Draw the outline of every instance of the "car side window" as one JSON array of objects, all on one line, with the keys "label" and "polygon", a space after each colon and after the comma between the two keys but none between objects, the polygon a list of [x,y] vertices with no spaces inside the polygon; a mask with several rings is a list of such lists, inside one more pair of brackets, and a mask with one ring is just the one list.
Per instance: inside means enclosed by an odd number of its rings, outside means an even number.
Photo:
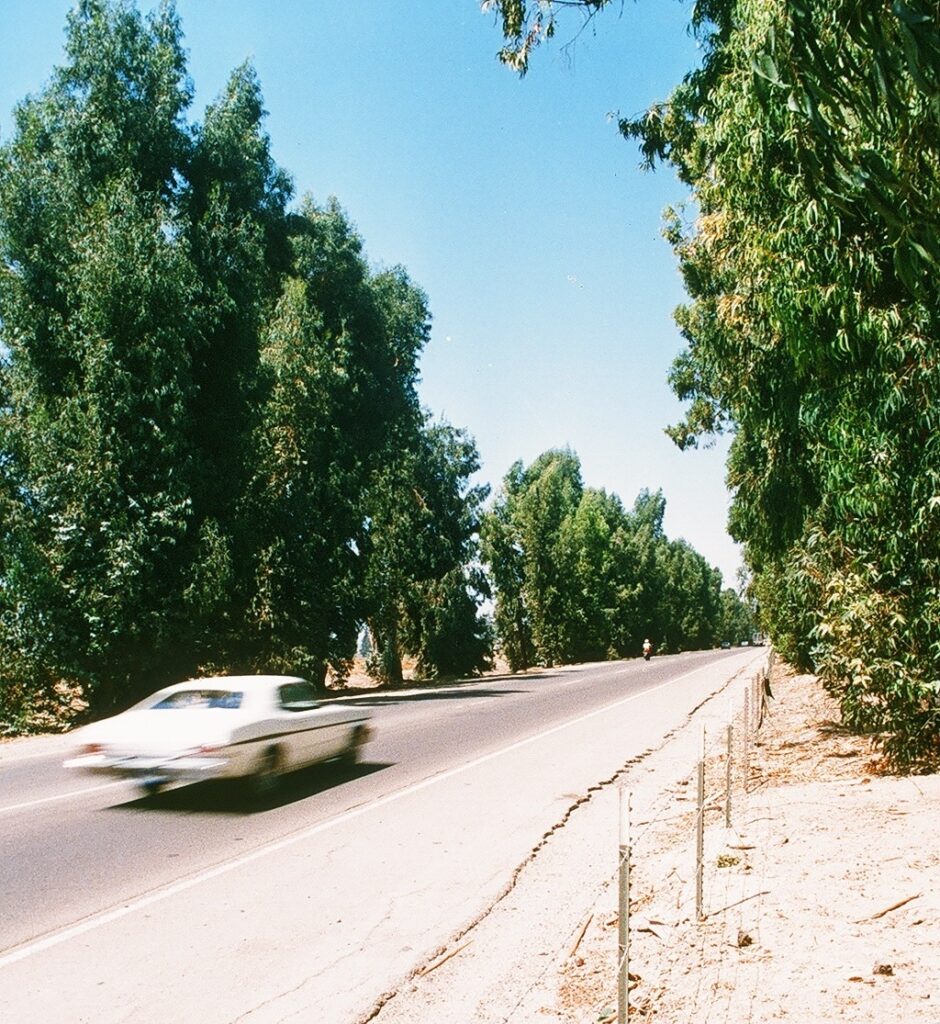
[{"label": "car side window", "polygon": [[302,680],[281,685],[278,692],[279,696],[279,704],[282,709],[295,712],[309,710],[316,707],[319,703],[316,687],[308,681]]}]

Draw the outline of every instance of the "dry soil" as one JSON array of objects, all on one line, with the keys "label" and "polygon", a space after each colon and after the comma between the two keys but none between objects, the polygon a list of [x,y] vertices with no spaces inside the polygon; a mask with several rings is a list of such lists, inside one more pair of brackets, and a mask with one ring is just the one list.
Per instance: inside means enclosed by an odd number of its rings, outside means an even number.
[{"label": "dry soil", "polygon": [[[745,757],[742,696],[748,680],[735,680],[660,748],[625,768],[621,777],[586,796],[534,852],[501,902],[405,984],[374,1015],[378,1024],[419,1024],[444,1021],[466,1024],[605,1024],[616,1020],[618,943],[617,820],[620,787],[632,790],[635,810],[631,832],[631,1022],[743,1024],[747,1022],[939,1024],[940,1007],[940,776],[884,776],[867,740],[842,729],[837,707],[812,676],[794,676],[779,665],[773,672],[767,710],[759,730],[751,729]],[[695,827],[699,723],[708,727],[702,920],[696,913]],[[731,821],[726,827],[726,724],[734,709]]]}]

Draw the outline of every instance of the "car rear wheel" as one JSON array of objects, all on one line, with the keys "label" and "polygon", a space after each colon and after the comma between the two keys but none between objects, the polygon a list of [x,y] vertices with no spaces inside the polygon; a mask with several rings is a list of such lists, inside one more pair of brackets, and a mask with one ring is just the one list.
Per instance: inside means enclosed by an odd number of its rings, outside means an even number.
[{"label": "car rear wheel", "polygon": [[255,801],[262,801],[271,797],[276,791],[279,783],[281,767],[281,756],[277,747],[269,747],[261,754],[252,774],[247,777],[246,783],[249,794]]},{"label": "car rear wheel", "polygon": [[351,766],[357,764],[361,755],[361,751],[368,739],[368,731],[365,726],[359,725],[354,728],[348,745],[341,758],[343,764]]}]

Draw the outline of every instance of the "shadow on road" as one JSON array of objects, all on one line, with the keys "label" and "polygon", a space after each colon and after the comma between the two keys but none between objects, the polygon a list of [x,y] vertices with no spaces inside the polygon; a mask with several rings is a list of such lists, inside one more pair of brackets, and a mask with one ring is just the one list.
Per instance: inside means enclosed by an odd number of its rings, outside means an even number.
[{"label": "shadow on road", "polygon": [[352,766],[335,763],[314,765],[282,776],[274,792],[262,798],[251,796],[242,780],[214,780],[148,795],[109,807],[108,811],[147,813],[207,813],[223,815],[241,815],[273,810],[308,798],[333,788],[393,767],[390,763],[363,762]]},{"label": "shadow on road", "polygon": [[428,701],[453,700],[500,697],[531,692],[524,689],[472,689],[462,690],[454,688],[443,690],[427,690],[398,693],[394,691],[385,690],[378,692],[372,697],[356,697],[355,706],[383,706]]}]

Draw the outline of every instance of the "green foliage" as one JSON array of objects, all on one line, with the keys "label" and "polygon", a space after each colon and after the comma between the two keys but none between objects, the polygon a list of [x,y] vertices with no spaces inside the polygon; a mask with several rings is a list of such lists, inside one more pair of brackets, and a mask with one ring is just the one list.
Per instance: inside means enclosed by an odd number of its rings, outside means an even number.
[{"label": "green foliage", "polygon": [[180,622],[181,548],[191,511],[189,479],[193,452],[186,425],[194,396],[191,339],[197,330],[192,308],[196,282],[187,254],[176,242],[175,173],[189,143],[180,122],[188,97],[173,11],[166,7],[146,23],[129,8],[87,2],[71,16],[67,52],[73,63],[56,72],[46,92],[21,104],[16,113],[17,136],[3,147],[0,183],[0,312],[6,356],[3,368],[4,414],[0,423],[0,450],[10,516],[5,534],[2,623],[9,640],[43,676],[82,679],[108,700],[116,688],[147,675],[150,654],[163,658]]},{"label": "green foliage", "polygon": [[418,675],[426,677],[470,675],[488,666],[492,639],[479,613],[480,602],[488,595],[488,584],[476,567],[480,510],[489,488],[471,485],[470,478],[479,470],[479,457],[473,439],[445,422],[435,424],[425,421],[402,424],[372,477],[366,497],[367,521],[360,544],[365,567],[365,600],[374,648],[371,664],[374,675],[395,685],[402,682],[402,654],[414,656]]},{"label": "green foliage", "polygon": [[615,495],[583,487],[577,455],[568,450],[546,452],[527,468],[517,462],[504,479],[503,488],[483,523],[483,556],[490,570],[496,595],[495,622],[498,646],[513,672],[535,664],[550,664],[636,655],[648,636],[661,652],[712,646],[718,638],[720,574],[684,541],[669,541],[662,530],[666,503],[661,493],[642,492],[629,512]]},{"label": "green foliage", "polygon": [[[940,753],[940,557],[940,457],[935,410],[940,389],[936,352],[940,312],[935,284],[940,264],[940,9],[934,0],[874,4],[845,0],[701,0],[691,14],[704,58],[667,100],[620,126],[625,137],[639,139],[646,164],[667,160],[693,190],[692,225],[669,211],[665,233],[678,255],[690,299],[676,319],[689,347],[675,362],[670,383],[688,408],[684,420],[667,431],[681,448],[733,427],[728,479],[735,495],[730,518],[731,533],[744,543],[763,620],[781,651],[803,668],[813,667],[840,698],[847,721],[881,732],[887,752],[900,764],[912,764]],[[568,6],[590,18],[610,0],[493,1],[483,5],[502,14],[506,62],[524,73],[531,52]]]},{"label": "green foliage", "polygon": [[742,600],[736,591],[730,587],[722,590],[719,596],[719,618],[718,633],[721,638],[734,644],[752,637],[757,629],[753,610],[746,601]]},{"label": "green foliage", "polygon": [[705,55],[702,67],[646,118],[621,125],[625,135],[642,138],[647,158],[667,158],[693,187],[698,216],[690,228],[673,221],[667,232],[677,251],[692,302],[677,317],[690,348],[677,361],[671,379],[678,396],[691,402],[686,420],[670,432],[683,446],[731,421],[735,428],[728,479],[735,492],[730,530],[745,546],[764,620],[780,649],[802,667],[812,666],[840,697],[847,721],[883,733],[888,754],[906,765],[937,752],[940,706],[934,681],[940,676],[937,531],[938,455],[934,409],[940,383],[935,355],[939,307],[929,279],[937,271],[940,186],[940,28],[936,4],[765,3],[728,1],[709,4],[709,20],[700,25]]},{"label": "green foliage", "polygon": [[323,210],[307,199],[290,223],[294,265],[263,334],[258,386],[262,396],[252,448],[253,473],[243,507],[251,537],[246,612],[239,630],[251,661],[298,668],[321,680],[329,665],[341,679],[354,652],[360,625],[368,613],[362,535],[373,478],[416,413],[416,360],[428,336],[426,300],[401,269],[373,276],[362,255],[362,243],[334,200]]},{"label": "green foliage", "polygon": [[404,650],[415,656],[416,675],[422,678],[471,677],[491,667],[495,639],[491,623],[480,612],[481,601],[490,595],[489,583],[480,568],[458,566],[438,578],[425,581],[412,588],[407,606],[402,638]]},{"label": "green foliage", "polygon": [[69,17],[65,59],[43,91],[17,107],[15,133],[0,149],[0,707],[5,731],[45,728],[78,714],[86,698],[99,710],[184,675],[205,670],[290,671],[321,679],[329,666],[340,679],[350,663],[364,620],[396,611],[396,628],[427,674],[476,670],[485,663],[490,638],[476,613],[486,587],[474,565],[477,508],[485,495],[467,482],[478,465],[473,441],[451,427],[424,425],[416,396],[417,361],[430,333],[427,300],[400,267],[375,274],[364,257],[360,240],[335,200],[321,208],[307,198],[292,212],[290,180],[271,158],[260,87],[251,67],[238,68],[199,124],[186,124],[191,95],[178,21],[171,3],[144,19],[129,0],[82,0]]},{"label": "green foliage", "polygon": [[571,7],[581,8],[587,22],[610,1],[608,0],[481,0],[481,9],[484,13],[492,11],[498,15],[506,43],[498,55],[501,62],[524,76],[528,69],[529,57],[542,41],[553,38],[556,28],[556,9]]},{"label": "green foliage", "polygon": [[572,659],[577,623],[572,574],[562,543],[562,530],[579,505],[583,490],[577,457],[568,450],[544,452],[527,470],[517,462],[504,479],[503,491],[484,531],[484,560],[489,564],[497,594],[495,619],[504,654],[513,670],[526,667],[533,656],[545,665]]}]

